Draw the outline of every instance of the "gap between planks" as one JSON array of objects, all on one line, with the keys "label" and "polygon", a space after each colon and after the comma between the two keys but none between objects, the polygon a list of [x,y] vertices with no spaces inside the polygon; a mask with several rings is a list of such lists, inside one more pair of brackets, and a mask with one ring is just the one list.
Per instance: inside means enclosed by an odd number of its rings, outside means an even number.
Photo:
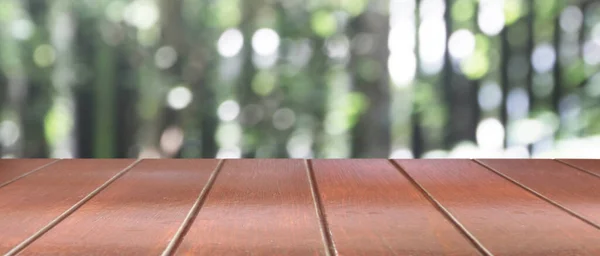
[{"label": "gap between planks", "polygon": [[144,159],[138,159],[131,164],[115,175],[93,191],[70,208],[68,209],[44,227],[6,253],[5,256],[12,256],[17,254],[27,247],[30,244],[46,233],[77,210],[94,197],[115,181],[126,173],[143,160]]},{"label": "gap between planks", "polygon": [[170,256],[174,254],[186,235],[197,216],[207,197],[220,171],[226,160],[225,159],[221,159],[211,174],[211,175],[199,195],[195,202],[192,206],[188,214],[175,234],[161,255],[164,256]]},{"label": "gap between planks", "polygon": [[600,175],[590,171],[586,169],[572,164],[567,162],[565,162],[559,159],[552,159],[555,161],[568,166],[575,169],[583,172],[589,174],[598,178],[600,178]]},{"label": "gap between planks", "polygon": [[403,167],[391,159],[388,159],[388,162],[416,188],[426,197],[435,208],[455,226],[463,236],[469,240],[474,247],[482,254],[488,256],[492,256],[493,254],[479,242],[477,238],[466,229],[441,203],[434,198],[432,194],[427,191],[421,184],[414,179],[405,171]]},{"label": "gap between planks", "polygon": [[320,196],[319,190],[315,178],[313,166],[311,161],[307,159],[304,159],[307,174],[312,196],[314,205],[319,222],[319,226],[321,233],[322,240],[325,247],[325,252],[327,256],[333,256],[338,255],[337,251],[333,242],[331,232],[326,217],[324,207],[321,201]]},{"label": "gap between planks", "polygon": [[32,170],[14,178],[1,184],[0,183],[0,188],[4,187],[18,180],[36,172],[45,168],[58,162],[63,159],[57,159],[53,161],[44,165],[38,167]]},{"label": "gap between planks", "polygon": [[600,225],[590,220],[589,220],[575,212],[553,200],[532,189],[512,178],[497,170],[483,162],[477,159],[473,159],[471,160],[487,169],[492,172],[496,174],[527,191],[541,199],[566,212],[576,218],[596,228],[596,229],[600,229]]}]

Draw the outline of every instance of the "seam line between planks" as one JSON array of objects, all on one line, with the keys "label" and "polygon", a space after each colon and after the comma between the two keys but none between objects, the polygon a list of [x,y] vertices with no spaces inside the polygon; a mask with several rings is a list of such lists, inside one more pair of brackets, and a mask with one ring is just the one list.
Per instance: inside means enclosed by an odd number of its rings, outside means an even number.
[{"label": "seam line between planks", "polygon": [[1,184],[0,183],[0,188],[2,188],[18,180],[36,172],[41,170],[62,160],[63,159],[57,159],[53,161],[51,161],[51,162],[38,167],[21,175],[14,178]]},{"label": "seam line between planks", "polygon": [[210,191],[220,171],[226,160],[225,159],[221,159],[211,174],[211,175],[192,206],[188,214],[171,240],[161,255],[164,256],[169,256],[174,254],[181,243],[194,222]]},{"label": "seam line between planks", "polygon": [[471,159],[475,162],[492,172],[502,177],[512,183],[531,193],[541,199],[562,210],[566,212],[572,216],[600,230],[600,225],[594,222],[589,220],[575,212],[553,200],[547,197],[532,189],[504,174],[483,162],[477,159]]},{"label": "seam line between planks", "polygon": [[583,168],[561,160],[559,159],[552,159],[555,161],[568,166],[570,167],[578,170],[596,177],[599,178],[600,178],[600,175]]},{"label": "seam line between planks", "polygon": [[316,181],[312,164],[311,160],[305,159],[304,160],[305,165],[314,205],[319,222],[319,226],[321,233],[322,240],[326,250],[325,251],[327,256],[331,256],[338,255],[337,251],[333,242],[331,233],[328,222],[327,223],[324,207],[320,198],[320,195]]},{"label": "seam line between planks", "polygon": [[60,215],[44,227],[16,246],[4,255],[9,256],[16,255],[24,249],[29,245],[42,236],[76,211],[87,202],[102,191],[116,180],[122,176],[143,160],[144,159],[138,159],[132,163],[116,174],[111,178],[90,193],[70,208],[65,211]]},{"label": "seam line between planks", "polygon": [[482,254],[488,256],[492,256],[493,254],[479,242],[477,238],[466,229],[441,203],[434,198],[432,194],[427,191],[424,187],[407,173],[402,166],[391,159],[388,159],[388,162],[399,172],[406,178],[408,179],[410,183],[426,197],[435,208],[455,226],[463,236],[469,240],[476,249]]}]

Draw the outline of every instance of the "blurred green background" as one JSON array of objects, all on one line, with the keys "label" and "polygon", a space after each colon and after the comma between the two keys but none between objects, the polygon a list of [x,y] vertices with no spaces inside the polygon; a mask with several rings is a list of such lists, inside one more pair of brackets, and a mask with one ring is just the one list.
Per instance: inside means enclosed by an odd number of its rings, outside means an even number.
[{"label": "blurred green background", "polygon": [[600,157],[600,2],[589,0],[201,0],[0,0],[0,153],[2,157],[316,157],[323,158],[356,157]]}]

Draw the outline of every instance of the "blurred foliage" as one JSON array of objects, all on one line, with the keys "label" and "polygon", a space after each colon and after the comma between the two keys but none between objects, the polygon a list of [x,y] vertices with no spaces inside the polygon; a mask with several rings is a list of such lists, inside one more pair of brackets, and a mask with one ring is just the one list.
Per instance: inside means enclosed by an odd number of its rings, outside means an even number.
[{"label": "blurred foliage", "polygon": [[573,145],[573,156],[599,157],[599,145],[592,146],[600,132],[600,3],[592,0],[241,0],[0,0],[0,156],[5,157],[384,157],[564,156]]}]

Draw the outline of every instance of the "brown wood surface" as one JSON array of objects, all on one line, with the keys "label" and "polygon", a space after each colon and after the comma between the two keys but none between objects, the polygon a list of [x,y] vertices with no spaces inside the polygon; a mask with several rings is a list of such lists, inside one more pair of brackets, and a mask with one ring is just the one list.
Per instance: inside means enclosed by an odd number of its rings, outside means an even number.
[{"label": "brown wood surface", "polygon": [[446,208],[487,250],[496,255],[600,255],[600,234],[599,230],[575,217],[541,199],[480,165],[473,161],[467,160],[429,160],[425,161],[403,160],[397,160],[398,164],[418,183],[422,186]]},{"label": "brown wood surface", "polygon": [[313,160],[314,174],[336,250],[341,255],[439,255],[443,254],[464,255],[479,255],[478,251],[459,231],[453,224],[449,221],[387,160]]},{"label": "brown wood surface", "polygon": [[596,173],[600,160],[410,160],[274,160],[182,160],[39,160],[0,160],[0,196],[0,254],[23,255],[357,255],[600,255],[600,229],[596,224],[600,210],[600,180]]},{"label": "brown wood surface", "polygon": [[560,161],[572,166],[576,168],[578,168],[585,172],[587,172],[599,178],[600,178],[600,161],[598,160],[586,159],[562,159],[558,161]]},{"label": "brown wood surface", "polygon": [[6,253],[15,246],[34,234],[94,190],[130,164],[134,160],[107,160],[103,161],[91,160],[63,160],[44,169],[31,174],[7,186],[0,189],[0,254]]},{"label": "brown wood surface", "polygon": [[27,175],[27,174],[48,164],[53,162],[55,160],[49,159],[3,159],[0,163],[0,188],[4,186],[7,183],[23,175]]},{"label": "brown wood surface", "polygon": [[76,212],[67,218],[59,225],[34,242],[23,251],[23,255],[65,254],[80,255],[159,255],[166,247],[169,241],[174,235],[217,164],[218,160],[144,160],[137,165],[88,202]]},{"label": "brown wood surface", "polygon": [[325,248],[321,238],[319,223],[313,202],[307,174],[302,160],[285,160],[228,160],[224,163],[206,200],[175,254],[198,255],[314,255],[324,254]]},{"label": "brown wood surface", "polygon": [[506,160],[495,159],[491,160],[480,160],[485,164],[497,171],[509,177],[520,184],[539,193],[544,197],[573,212],[584,219],[590,221],[600,229],[600,179],[596,179],[588,174],[568,166],[552,160],[530,159],[532,160]]}]

